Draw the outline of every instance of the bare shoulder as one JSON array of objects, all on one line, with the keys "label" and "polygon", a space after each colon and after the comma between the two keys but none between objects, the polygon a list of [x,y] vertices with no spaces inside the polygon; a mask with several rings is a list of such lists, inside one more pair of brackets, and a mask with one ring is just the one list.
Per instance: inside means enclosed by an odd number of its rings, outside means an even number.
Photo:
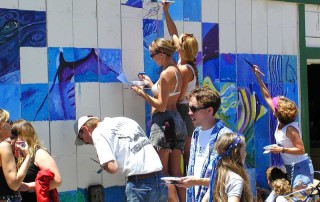
[{"label": "bare shoulder", "polygon": [[0,141],[0,151],[2,154],[2,151],[11,151],[12,147],[11,149],[11,144],[10,143],[6,141],[2,141],[1,143]]}]

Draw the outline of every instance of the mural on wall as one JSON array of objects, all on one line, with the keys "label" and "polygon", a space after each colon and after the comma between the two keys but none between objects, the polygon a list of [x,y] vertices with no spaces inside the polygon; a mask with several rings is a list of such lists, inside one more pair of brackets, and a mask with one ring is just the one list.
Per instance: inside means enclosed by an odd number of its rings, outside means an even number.
[{"label": "mural on wall", "polygon": [[[245,60],[258,65],[266,76],[262,78],[273,96],[282,95],[287,96],[298,104],[297,55],[277,55],[220,53],[219,46],[219,23],[201,22],[201,1],[187,0],[183,2],[178,0],[170,7],[176,11],[172,13],[172,18],[176,21],[188,21],[201,23],[202,43],[196,60],[199,71],[200,84],[220,92],[222,103],[217,115],[231,129],[245,135],[247,143],[247,156],[246,163],[249,169],[254,185],[256,179],[260,187],[266,187],[265,170],[269,165],[281,165],[282,161],[279,155],[263,155],[262,147],[275,142],[273,135],[276,125],[276,121],[264,101],[253,73],[250,67]],[[37,11],[27,11],[11,9],[0,9],[1,28],[0,35],[1,40],[0,47],[0,89],[2,93],[0,101],[0,106],[9,110],[13,119],[23,118],[30,121],[76,120],[75,84],[83,82],[120,82],[117,78],[122,72],[122,49],[107,49],[64,47],[48,47],[48,83],[41,83],[21,84],[20,59],[20,47],[46,47],[47,43],[46,13]],[[157,80],[161,70],[150,57],[148,46],[154,39],[164,36],[165,22],[157,17],[161,11],[161,6],[150,1],[134,0],[129,0],[122,3],[122,5],[145,10],[143,17],[143,37],[144,67],[145,71],[153,81]],[[86,190],[79,190],[67,192],[60,194],[61,201],[88,201]],[[146,104],[147,135],[149,133],[151,116],[150,111],[150,105]],[[112,187],[104,190],[109,193],[119,193],[123,196],[123,187]],[[112,195],[106,194],[105,201],[115,201]]]},{"label": "mural on wall", "polygon": [[[28,86],[20,88],[20,47],[45,47],[47,42],[46,35],[46,13],[39,11],[30,11],[11,9],[0,9],[0,37],[1,41],[0,46],[0,80],[2,92],[2,96],[0,100],[0,106],[10,111],[10,115],[12,119],[17,119],[26,114],[24,113],[25,107],[20,105],[24,101],[20,99],[23,89],[30,87]],[[36,87],[29,94],[33,94]]]}]

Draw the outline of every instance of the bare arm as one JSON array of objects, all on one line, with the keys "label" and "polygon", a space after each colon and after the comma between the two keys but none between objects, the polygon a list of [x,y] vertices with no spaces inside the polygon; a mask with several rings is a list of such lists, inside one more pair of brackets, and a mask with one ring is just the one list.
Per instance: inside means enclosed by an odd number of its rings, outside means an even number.
[{"label": "bare arm", "polygon": [[115,160],[111,160],[113,161],[110,161],[103,165],[102,166],[106,172],[111,173],[109,174],[113,174],[117,172],[118,170],[118,165],[116,161]]},{"label": "bare arm", "polygon": [[55,161],[51,155],[46,151],[42,149],[39,149],[36,153],[35,162],[41,170],[49,169],[55,174],[54,179],[50,181],[50,189],[53,189],[58,187],[61,185],[62,181],[60,173]]},{"label": "bare arm", "polygon": [[188,188],[188,187],[197,186],[204,186],[209,187],[210,178],[200,178],[193,176],[184,176],[186,177],[181,177],[181,182],[177,184],[176,185],[176,186]]},{"label": "bare arm", "polygon": [[272,112],[273,114],[275,111],[275,109],[272,103],[272,98],[267,88],[263,82],[260,76],[260,74],[258,70],[259,70],[258,66],[254,65],[253,66],[253,70],[258,81],[259,86],[264,98]]},{"label": "bare arm", "polygon": [[164,111],[166,110],[167,102],[168,104],[170,85],[170,80],[174,80],[171,74],[174,74],[174,72],[169,70],[169,72],[167,67],[167,69],[163,71],[160,75],[160,76],[157,86],[158,84],[158,88],[159,92],[157,97],[152,97],[150,96],[139,88],[138,86],[132,86],[132,89],[143,98],[144,98],[146,102],[147,102],[153,107],[159,111]]},{"label": "bare arm", "polygon": [[278,146],[274,146],[269,150],[274,154],[282,152],[295,155],[300,155],[305,153],[304,146],[301,138],[299,135],[299,131],[295,128],[293,126],[289,126],[286,131],[286,135],[292,142],[294,147],[290,148],[286,148]]},{"label": "bare arm", "polygon": [[21,184],[25,176],[28,169],[30,160],[30,156],[28,152],[28,146],[27,144],[24,148],[20,148],[25,158],[23,162],[17,172],[17,169],[15,161],[10,143],[6,142],[1,142],[0,147],[1,165],[8,185],[11,190],[17,191]]},{"label": "bare arm", "polygon": [[165,3],[165,1],[163,1],[162,6],[163,4],[163,9],[165,16],[167,26],[168,30],[169,33],[171,37],[174,35],[178,36],[178,31],[176,26],[170,15],[169,11],[170,3]]}]

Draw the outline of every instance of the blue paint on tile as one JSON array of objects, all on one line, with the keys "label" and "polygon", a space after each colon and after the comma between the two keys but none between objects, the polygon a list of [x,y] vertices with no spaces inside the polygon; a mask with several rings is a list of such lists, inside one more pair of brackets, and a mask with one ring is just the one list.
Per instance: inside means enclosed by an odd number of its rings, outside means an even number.
[{"label": "blue paint on tile", "polygon": [[0,101],[0,108],[5,109],[10,112],[10,119],[12,120],[16,120],[21,118],[21,112],[20,97],[21,93],[20,89],[20,85],[12,84],[2,84],[4,85],[0,85],[1,98]]},{"label": "blue paint on tile", "polygon": [[[47,99],[44,103],[43,101],[47,95],[48,91],[48,84],[22,84],[21,87],[21,104],[22,118],[31,121],[49,120],[48,101]],[[40,108],[41,104],[43,106]],[[37,110],[40,109],[39,111]]]},{"label": "blue paint on tile", "polygon": [[[58,83],[54,84],[49,96],[49,102],[50,120],[75,120],[76,118],[75,88],[75,84],[72,82],[60,82],[62,83]],[[52,83],[50,83],[51,87]]]},{"label": "blue paint on tile", "polygon": [[202,1],[192,0],[184,0],[183,3],[183,17],[184,21],[202,22],[200,21],[202,21],[201,2]]},{"label": "blue paint on tile", "polygon": [[220,80],[223,81],[236,82],[236,55],[234,54],[221,54],[220,57]]},{"label": "blue paint on tile", "polygon": [[122,67],[122,51],[119,49],[99,49],[99,68],[100,76],[99,81],[102,82],[119,82],[119,81],[116,77],[123,72]]}]

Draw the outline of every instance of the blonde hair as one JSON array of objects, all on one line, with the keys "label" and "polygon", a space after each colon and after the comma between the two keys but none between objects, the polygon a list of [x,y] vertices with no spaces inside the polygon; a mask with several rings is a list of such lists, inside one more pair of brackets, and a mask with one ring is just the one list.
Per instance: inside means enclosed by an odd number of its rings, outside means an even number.
[{"label": "blonde hair", "polygon": [[277,196],[282,195],[286,195],[290,193],[291,192],[291,188],[290,184],[288,180],[284,178],[280,179],[278,179],[272,182],[272,186],[274,191]]},{"label": "blonde hair", "polygon": [[8,111],[7,111],[4,109],[0,109],[0,123],[1,127],[3,127],[5,123],[9,120],[9,116],[10,116]]},{"label": "blonde hair", "polygon": [[[31,158],[35,158],[35,154],[37,150],[37,149],[42,148],[40,141],[37,135],[35,130],[31,124],[31,123],[25,120],[21,119],[14,122],[11,130],[12,134],[21,140],[26,141],[29,147],[29,153],[31,157]],[[19,168],[21,164],[23,161],[24,157],[19,157],[17,161],[17,167]]]},{"label": "blonde hair", "polygon": [[181,59],[187,61],[187,63],[191,65],[195,73],[196,79],[196,84],[198,87],[199,83],[198,74],[198,70],[196,66],[196,55],[197,57],[199,47],[198,46],[198,42],[195,37],[191,34],[187,33],[184,33],[180,35],[179,40],[179,47],[183,54],[181,54]]},{"label": "blonde hair", "polygon": [[278,108],[277,113],[277,117],[280,122],[284,124],[287,124],[295,121],[296,117],[297,117],[298,111],[296,104],[291,100],[283,96],[279,96],[278,103],[277,101]]},{"label": "blonde hair", "polygon": [[[240,201],[245,202],[252,201],[252,195],[249,184],[249,179],[245,169],[241,160],[240,149],[244,145],[245,139],[242,135],[241,138],[241,142],[233,147],[231,149],[229,155],[223,155],[220,161],[218,162],[216,170],[216,177],[215,184],[213,192],[213,201],[217,201],[226,202],[228,201],[228,197],[225,191],[225,187],[226,177],[229,170],[237,174],[244,180],[243,189]],[[238,135],[234,133],[225,133],[227,134],[222,134],[215,144],[215,148],[219,155],[226,153],[230,147],[235,141]]]},{"label": "blonde hair", "polygon": [[170,41],[163,38],[158,38],[154,40],[149,47],[150,50],[154,52],[159,52],[163,53],[168,56],[172,56],[172,54],[176,51],[176,47],[174,46],[173,41]]}]

